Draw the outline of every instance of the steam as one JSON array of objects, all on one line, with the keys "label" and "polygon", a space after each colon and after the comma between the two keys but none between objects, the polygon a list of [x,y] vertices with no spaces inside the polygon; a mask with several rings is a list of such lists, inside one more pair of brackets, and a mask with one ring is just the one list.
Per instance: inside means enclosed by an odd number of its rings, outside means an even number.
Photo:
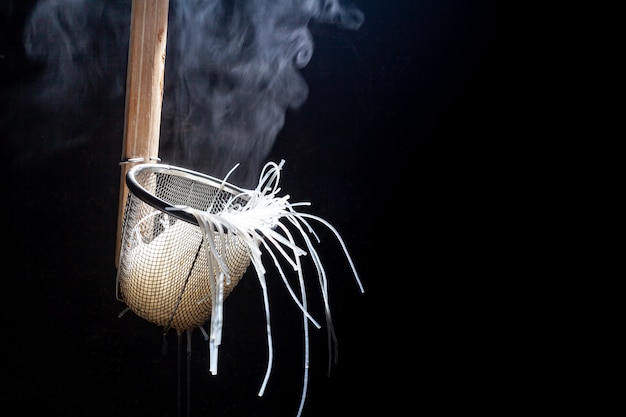
[{"label": "steam", "polygon": [[[160,156],[164,162],[197,170],[222,178],[237,162],[242,165],[230,176],[233,183],[248,187],[255,183],[262,166],[284,124],[286,111],[300,107],[308,97],[308,86],[300,71],[312,59],[314,42],[308,26],[312,20],[350,30],[357,30],[363,22],[363,12],[336,0],[170,0],[164,94],[160,141]],[[29,59],[43,66],[38,78],[20,91],[29,98],[21,104],[44,116],[43,121],[50,125],[32,137],[24,139],[23,153],[28,158],[92,141],[110,141],[114,147],[121,143],[131,0],[48,0],[37,3],[26,25],[24,35],[25,52]]]}]

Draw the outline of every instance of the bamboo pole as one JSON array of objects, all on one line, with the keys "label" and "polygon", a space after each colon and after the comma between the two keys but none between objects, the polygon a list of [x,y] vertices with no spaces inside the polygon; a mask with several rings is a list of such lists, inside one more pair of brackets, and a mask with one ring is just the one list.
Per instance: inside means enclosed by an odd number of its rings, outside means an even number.
[{"label": "bamboo pole", "polygon": [[118,267],[121,243],[123,218],[128,192],[125,180],[128,171],[134,164],[158,161],[159,140],[163,91],[169,0],[132,0],[125,107],[124,131],[121,161],[121,170],[115,262]]}]

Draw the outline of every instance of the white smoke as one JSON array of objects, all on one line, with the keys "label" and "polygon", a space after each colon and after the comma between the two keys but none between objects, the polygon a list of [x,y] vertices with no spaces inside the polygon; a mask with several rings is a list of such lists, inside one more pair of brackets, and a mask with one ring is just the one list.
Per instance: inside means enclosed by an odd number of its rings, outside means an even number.
[{"label": "white smoke", "polygon": [[[313,55],[313,39],[308,27],[311,21],[330,24],[350,30],[357,30],[364,20],[361,11],[335,0],[170,0],[164,93],[160,141],[160,156],[163,161],[222,177],[237,163],[241,164],[230,179],[243,187],[253,184],[283,125],[287,109],[302,106],[308,95],[308,86],[300,72]],[[19,91],[19,105],[31,114],[40,115],[37,133],[16,136],[14,147],[22,162],[50,156],[55,151],[94,141],[110,141],[114,147],[121,144],[131,0],[42,0],[37,3],[25,26],[24,45],[27,58],[42,65],[38,77]]]}]

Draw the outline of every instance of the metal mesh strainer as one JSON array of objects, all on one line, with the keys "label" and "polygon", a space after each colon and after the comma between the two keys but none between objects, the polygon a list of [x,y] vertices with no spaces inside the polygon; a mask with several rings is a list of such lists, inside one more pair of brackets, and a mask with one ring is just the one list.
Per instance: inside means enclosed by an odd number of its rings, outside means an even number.
[{"label": "metal mesh strainer", "polygon": [[[117,298],[124,303],[137,315],[168,330],[174,327],[179,333],[203,325],[211,316],[213,296],[211,282],[219,272],[219,268],[210,251],[206,250],[202,231],[195,217],[187,212],[179,210],[171,210],[176,206],[184,206],[212,213],[219,213],[226,203],[234,198],[234,203],[244,205],[247,201],[239,188],[201,173],[163,164],[141,164],[130,169],[125,179],[129,189],[129,196],[125,207],[117,282]],[[215,230],[216,253],[228,268],[231,280],[224,285],[224,298],[232,291],[250,264],[249,249],[236,234],[227,232],[225,240],[218,238]]]}]

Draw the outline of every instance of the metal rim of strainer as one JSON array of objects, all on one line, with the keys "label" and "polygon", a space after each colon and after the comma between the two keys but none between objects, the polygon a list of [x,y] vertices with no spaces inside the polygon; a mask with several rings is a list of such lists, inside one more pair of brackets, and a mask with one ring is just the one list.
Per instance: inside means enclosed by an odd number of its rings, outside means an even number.
[{"label": "metal rim of strainer", "polygon": [[153,164],[147,163],[134,166],[127,172],[126,179],[126,183],[130,191],[141,200],[153,207],[170,215],[177,218],[195,225],[199,226],[197,219],[193,214],[183,210],[167,210],[174,207],[172,204],[156,196],[147,190],[138,182],[136,178],[139,173],[143,171],[148,171],[170,175],[174,175],[205,184],[206,185],[230,194],[234,196],[238,195],[242,200],[247,200],[243,189],[224,181],[203,173],[180,167],[164,164]]}]

